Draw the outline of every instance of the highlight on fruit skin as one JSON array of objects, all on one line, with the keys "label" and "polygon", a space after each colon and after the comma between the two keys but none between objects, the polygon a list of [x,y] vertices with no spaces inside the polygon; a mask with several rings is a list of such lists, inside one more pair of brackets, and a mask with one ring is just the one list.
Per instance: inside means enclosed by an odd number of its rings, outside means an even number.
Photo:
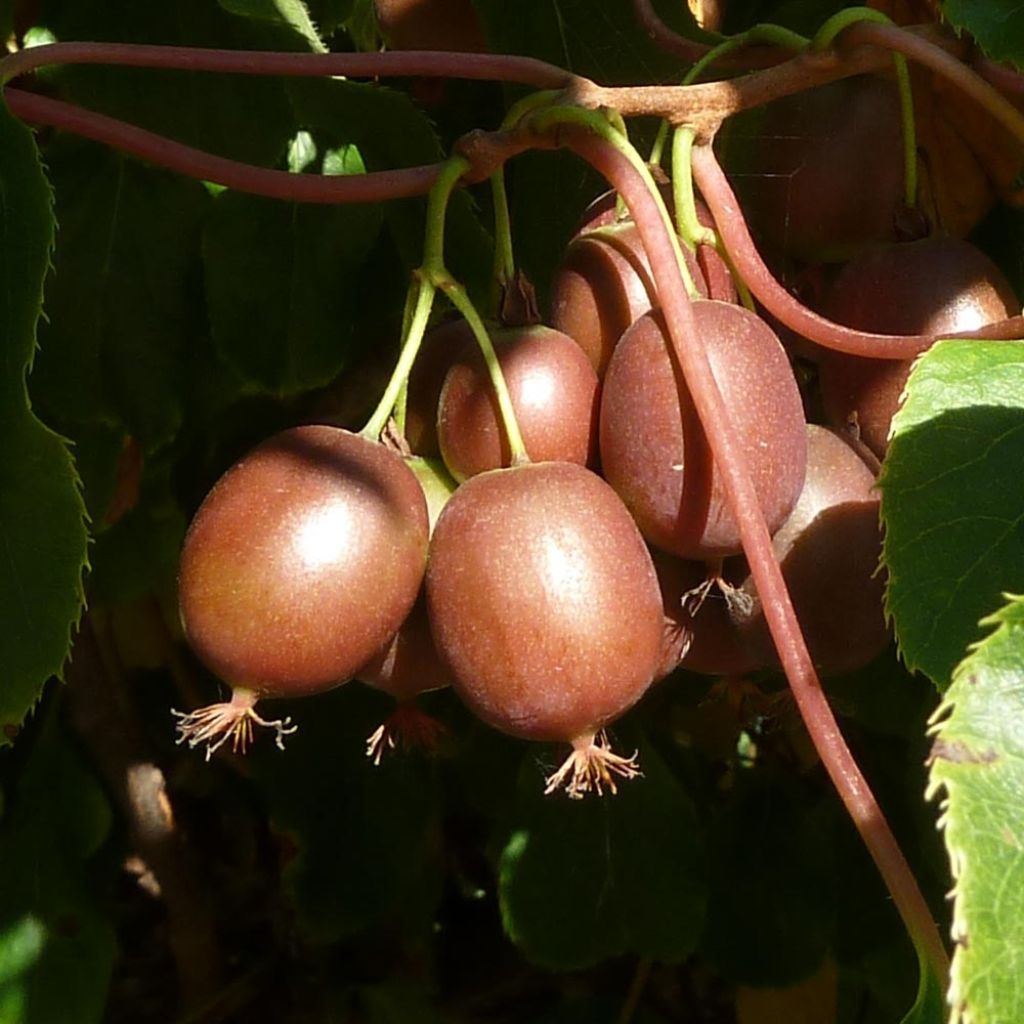
[{"label": "highlight on fruit skin", "polygon": [[601,478],[576,464],[548,462],[486,472],[469,479],[452,497],[434,528],[425,587],[434,637],[443,660],[450,666],[454,691],[477,717],[506,734],[527,740],[573,744],[573,753],[547,783],[549,793],[563,787],[571,798],[615,789],[613,777],[633,778],[638,772],[635,760],[612,753],[601,731],[638,701],[652,681],[660,656],[663,614],[657,579],[646,546],[622,502]]},{"label": "highlight on fruit skin", "polygon": [[320,693],[347,681],[398,629],[410,611],[422,582],[428,539],[428,518],[423,489],[398,453],[364,437],[331,426],[301,426],[274,435],[232,466],[212,488],[192,521],[183,546],[179,575],[179,606],[185,637],[199,658],[234,690],[232,700],[188,713],[176,712],[178,743],[206,744],[208,756],[228,742],[240,754],[251,744],[255,727],[276,729],[278,745],[293,729],[290,723],[264,720],[253,709],[259,699]]}]

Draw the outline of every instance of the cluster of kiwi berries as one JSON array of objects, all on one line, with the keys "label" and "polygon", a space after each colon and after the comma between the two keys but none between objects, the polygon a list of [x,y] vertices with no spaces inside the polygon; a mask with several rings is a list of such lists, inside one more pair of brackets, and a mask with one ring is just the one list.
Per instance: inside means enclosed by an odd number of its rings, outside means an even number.
[{"label": "cluster of kiwi berries", "polygon": [[[201,659],[234,689],[231,701],[179,717],[179,737],[193,745],[247,747],[256,725],[276,728],[278,744],[292,726],[257,716],[257,699],[316,693],[355,677],[395,695],[399,709],[368,743],[374,759],[399,742],[431,739],[433,726],[411,701],[419,692],[449,684],[481,720],[517,738],[572,744],[572,753],[547,784],[576,798],[637,774],[636,760],[612,752],[603,730],[639,700],[651,683],[680,668],[710,674],[747,673],[776,665],[776,657],[717,472],[666,334],[648,261],[635,226],[608,195],[595,203],[564,254],[551,291],[550,325],[496,326],[491,335],[531,462],[515,464],[485,364],[464,321],[449,322],[428,333],[409,381],[404,440],[396,446],[328,425],[299,426],[272,437],[227,471],[209,494],[191,525],[180,561],[180,605],[186,636]],[[730,267],[713,245],[684,251],[695,290],[694,316],[742,446],[813,658],[826,675],[864,665],[886,647],[876,478],[909,364],[826,353],[776,330],[740,301]],[[764,250],[795,266],[807,265],[815,248],[848,261],[829,272],[821,312],[854,328],[886,333],[956,333],[1014,315],[1019,305],[997,267],[966,241],[936,235],[905,239],[899,138],[878,170],[879,144],[840,145],[829,133],[856,119],[820,117],[836,103],[896,103],[891,83],[863,77],[769,108],[768,138],[800,138],[800,150],[779,154],[766,144],[742,163],[751,223]],[[836,186],[830,159],[855,177],[845,195]],[[792,365],[810,352],[812,367],[797,380]],[[870,174],[877,187],[856,186],[859,174]]]}]

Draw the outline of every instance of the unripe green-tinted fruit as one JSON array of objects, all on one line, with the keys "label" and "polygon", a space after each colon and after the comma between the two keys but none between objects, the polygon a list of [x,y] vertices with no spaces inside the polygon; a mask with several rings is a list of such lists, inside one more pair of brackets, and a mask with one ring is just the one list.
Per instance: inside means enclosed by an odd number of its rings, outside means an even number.
[{"label": "unripe green-tinted fruit", "polygon": [[442,512],[432,540],[426,580],[429,613],[439,651],[452,670],[455,691],[476,715],[500,731],[526,739],[574,743],[575,753],[549,784],[554,789],[571,776],[570,795],[614,785],[609,773],[635,774],[635,768],[594,741],[600,731],[637,701],[651,682],[658,663],[662,631],[661,600],[651,558],[626,508],[603,480],[576,464],[550,462],[479,474],[462,485]]},{"label": "unripe green-tinted fruit", "polygon": [[[1004,276],[985,254],[963,239],[937,238],[890,246],[861,255],[846,266],[834,280],[825,298],[825,312],[831,319],[861,330],[895,334],[943,334],[972,330],[1020,313],[1020,304]],[[910,360],[874,360],[830,351],[820,361],[819,378],[823,404],[828,419],[838,430],[851,429],[881,459],[887,450],[889,429],[912,365]]]},{"label": "unripe green-tinted fruit", "polygon": [[[549,327],[505,328],[492,333],[492,341],[503,373],[527,453],[533,461],[568,461],[584,465],[593,461],[597,446],[598,378],[582,351],[571,338]],[[443,458],[453,477],[460,481],[481,472],[510,465],[511,453],[495,394],[483,357],[475,343],[464,348],[447,373],[439,404],[437,433]]]},{"label": "unripe green-tinted fruit", "polygon": [[[677,364],[660,314],[649,314],[639,320],[623,337],[610,364],[603,386],[600,426],[601,459],[604,474],[631,511],[645,537],[653,544],[682,558],[703,559],[726,556],[741,550],[740,538],[702,428]],[[779,528],[791,511],[803,486],[806,452],[803,411],[799,392],[780,342],[763,321],[743,307],[714,301],[693,302],[696,328],[704,340],[714,376],[741,442],[770,531]]]},{"label": "unripe green-tinted fruit", "polygon": [[[630,220],[604,226],[577,237],[569,245],[552,284],[551,324],[573,338],[586,354],[599,377],[603,376],[616,344],[625,330],[641,316],[657,306],[657,296],[650,265],[636,226]],[[707,295],[707,286],[695,255],[686,249],[684,255],[692,277],[701,295]]]},{"label": "unripe green-tinted fruit", "polygon": [[[367,438],[330,426],[302,426],[275,435],[235,464],[215,485],[196,514],[185,539],[179,572],[179,601],[185,636],[201,660],[244,698],[234,703],[250,707],[258,697],[297,696],[317,692],[347,680],[398,628],[413,605],[423,576],[428,538],[427,510],[421,486],[398,454]],[[191,733],[186,718],[180,727],[182,740],[205,742],[213,708]],[[240,722],[237,713],[214,734],[225,739]]]},{"label": "unripe green-tinted fruit", "polygon": [[407,456],[405,461],[419,482],[423,490],[428,512],[429,530],[431,534],[438,517],[457,486],[441,459],[431,459],[418,456]]},{"label": "unripe green-tinted fruit", "polygon": [[736,125],[728,139],[728,159],[749,225],[770,254],[782,253],[805,262],[842,261],[873,245],[897,240],[905,208],[902,133],[898,92],[893,82],[863,74],[774,101]]}]

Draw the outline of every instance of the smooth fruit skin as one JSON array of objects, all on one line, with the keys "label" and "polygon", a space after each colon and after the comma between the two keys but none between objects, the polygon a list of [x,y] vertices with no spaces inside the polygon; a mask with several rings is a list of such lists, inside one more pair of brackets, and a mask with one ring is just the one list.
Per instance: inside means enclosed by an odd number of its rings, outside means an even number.
[{"label": "smooth fruit skin", "polygon": [[898,93],[895,84],[879,77],[863,74],[774,101],[748,120],[745,134],[738,123],[729,139],[729,161],[749,224],[770,254],[782,253],[805,262],[842,261],[873,245],[896,240],[904,203],[903,145]]},{"label": "smooth fruit skin", "polygon": [[[623,499],[648,542],[681,558],[706,559],[734,554],[741,549],[740,537],[704,434],[679,370],[660,313],[642,317],[623,337],[608,368],[603,387],[600,426],[600,449],[604,475]],[[765,323],[743,307],[707,300],[692,303],[696,326],[704,340],[714,376],[740,439],[770,531],[778,529],[792,510],[803,486],[806,452],[803,409],[800,394],[781,344]]]},{"label": "smooth fruit skin", "polygon": [[433,638],[422,590],[421,595],[399,629],[383,648],[355,673],[356,677],[368,684],[387,693],[400,702],[408,701],[421,693],[449,686],[451,682],[450,672],[439,656]]},{"label": "smooth fruit skin", "polygon": [[[890,639],[883,612],[885,575],[878,572],[882,543],[879,515],[879,500],[874,475],[851,447],[829,429],[808,424],[808,460],[807,481],[792,515],[773,538],[773,546],[813,660],[824,674],[850,671],[869,662],[884,650]],[[740,588],[753,598],[750,612],[738,624],[748,647],[768,651],[773,661],[777,660],[753,581],[748,578]]]},{"label": "smooth fruit skin", "polygon": [[[825,313],[833,320],[861,330],[895,334],[937,334],[969,331],[1020,313],[1020,304],[1007,280],[989,258],[969,242],[952,238],[937,238],[890,246],[864,254],[846,265],[832,284],[825,299]],[[874,360],[829,351],[820,361],[819,378],[823,404],[828,421],[838,430],[855,429],[860,439],[881,459],[886,454],[890,424],[897,409],[913,361],[905,360]]]},{"label": "smooth fruit skin", "polygon": [[455,359],[467,346],[476,344],[471,330],[465,320],[460,318],[437,326],[425,334],[408,380],[405,437],[410,449],[414,454],[430,458],[440,457],[440,448],[437,435],[438,405],[445,378]]},{"label": "smooth fruit skin", "polygon": [[[561,332],[541,326],[496,330],[491,335],[528,455],[533,461],[568,461],[586,465],[596,458],[599,387],[598,377],[575,341]],[[445,379],[438,406],[437,433],[442,456],[453,477],[460,482],[483,471],[510,466],[511,454],[494,390],[483,359],[474,341],[451,366]]]},{"label": "smooth fruit skin", "polygon": [[374,8],[379,28],[391,49],[404,50],[415,49],[486,53],[488,48],[480,21],[471,0],[374,0]]},{"label": "smooth fruit skin", "polygon": [[[603,377],[617,342],[626,329],[641,316],[657,306],[657,295],[649,262],[637,229],[632,220],[603,226],[575,238],[568,247],[553,281],[550,320],[552,326],[573,338],[586,354],[599,377]],[[707,287],[696,257],[686,249],[684,255],[695,283],[702,295],[707,295]]]},{"label": "smooth fruit skin", "polygon": [[633,705],[651,682],[659,659],[662,635],[661,597],[650,556],[625,507],[604,481],[579,465],[551,462],[483,473],[464,483],[448,503],[434,530],[426,578],[428,609],[438,650],[453,672],[453,687],[475,715],[504,733],[535,741],[570,741],[590,737]]},{"label": "smooth fruit skin", "polygon": [[297,696],[348,680],[400,626],[413,605],[422,580],[428,541],[427,509],[421,486],[399,455],[380,444],[332,426],[302,426],[274,435],[229,469],[214,486],[196,514],[184,542],[179,573],[179,603],[185,635],[198,656],[224,681],[264,696]]}]

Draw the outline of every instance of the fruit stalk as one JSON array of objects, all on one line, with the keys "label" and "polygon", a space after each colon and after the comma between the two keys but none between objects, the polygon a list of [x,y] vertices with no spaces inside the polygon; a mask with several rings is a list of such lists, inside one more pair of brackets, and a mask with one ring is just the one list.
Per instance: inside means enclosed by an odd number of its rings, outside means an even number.
[{"label": "fruit stalk", "polygon": [[948,957],[931,912],[879,806],[845,742],[826,699],[803,638],[771,542],[750,475],[702,345],[694,330],[693,313],[676,268],[671,241],[644,181],[626,158],[603,140],[577,132],[565,132],[562,142],[599,170],[624,197],[647,249],[672,343],[726,489],[730,506],[740,528],[744,550],[765,608],[766,619],[800,712],[820,757],[877,866],[922,960],[943,982],[948,974]]}]

